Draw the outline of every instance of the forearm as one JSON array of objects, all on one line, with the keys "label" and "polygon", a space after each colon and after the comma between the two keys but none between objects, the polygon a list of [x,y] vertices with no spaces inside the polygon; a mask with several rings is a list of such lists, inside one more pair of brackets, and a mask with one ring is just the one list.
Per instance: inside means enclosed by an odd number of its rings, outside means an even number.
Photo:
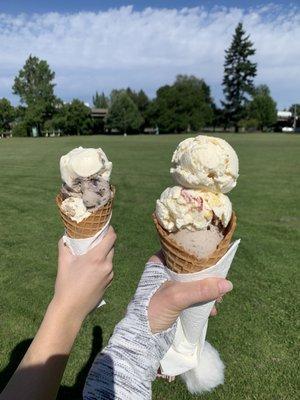
[{"label": "forearm", "polygon": [[151,298],[161,284],[167,279],[162,266],[152,265],[147,265],[134,298],[128,307],[126,317],[118,324],[108,345],[97,357],[92,367],[87,379],[84,391],[84,399],[87,400],[147,400],[151,399],[151,383],[155,379],[160,360],[171,345],[174,336],[175,326],[164,332],[155,335],[151,333],[148,320],[148,306]]},{"label": "forearm", "polygon": [[70,318],[65,310],[53,301],[52,301],[48,307],[47,311],[40,327],[32,343],[15,373],[4,390],[0,397],[1,400],[16,400],[22,398],[22,400],[38,400],[36,399],[50,400],[55,399],[60,383],[68,358],[70,352],[81,325],[81,321]]}]

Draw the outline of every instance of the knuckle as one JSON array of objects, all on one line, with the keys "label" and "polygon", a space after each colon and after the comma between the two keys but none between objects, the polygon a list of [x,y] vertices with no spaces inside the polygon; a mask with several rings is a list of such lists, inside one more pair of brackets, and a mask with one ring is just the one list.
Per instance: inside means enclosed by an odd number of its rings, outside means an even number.
[{"label": "knuckle", "polygon": [[108,234],[109,234],[111,238],[116,238],[116,233],[113,227],[111,226],[108,232]]},{"label": "knuckle", "polygon": [[117,236],[115,232],[113,231],[111,235],[111,238],[113,242],[117,239]]},{"label": "knuckle", "polygon": [[200,293],[204,300],[208,299],[213,298],[215,294],[213,289],[212,288],[211,282],[210,280],[200,281],[199,287]]},{"label": "knuckle", "polygon": [[171,303],[175,305],[179,304],[182,298],[181,292],[178,289],[177,285],[175,284],[168,286],[168,296],[170,300],[170,304]]}]

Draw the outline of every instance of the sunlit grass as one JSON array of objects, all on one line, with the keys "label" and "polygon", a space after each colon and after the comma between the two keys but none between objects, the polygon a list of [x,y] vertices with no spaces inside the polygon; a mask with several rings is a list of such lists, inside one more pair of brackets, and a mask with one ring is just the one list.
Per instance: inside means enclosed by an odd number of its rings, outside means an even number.
[{"label": "sunlit grass", "polygon": [[[118,236],[115,259],[115,280],[106,296],[107,305],[88,317],[76,342],[64,379],[64,385],[72,386],[78,373],[88,359],[91,346],[93,326],[100,325],[103,331],[103,340],[106,345],[116,323],[120,320],[133,293],[147,258],[159,248],[151,217],[156,199],[167,185],[173,185],[168,173],[172,151],[184,135],[158,136],[109,137],[105,136],[41,139],[16,139],[0,141],[0,317],[0,370],[8,364],[11,352],[17,344],[35,334],[52,294],[56,270],[56,244],[63,230],[53,201],[60,184],[58,164],[60,156],[76,146],[102,147],[114,164],[112,180],[117,189],[113,220]],[[273,399],[296,399],[297,355],[296,348],[296,279],[299,269],[300,215],[299,210],[300,136],[268,134],[221,135],[231,143],[238,153],[240,161],[240,177],[236,189],[229,195],[238,216],[238,228],[236,234],[242,241],[229,275],[234,284],[234,291],[226,297],[220,308],[219,316],[210,321],[208,339],[220,352],[226,366],[226,380],[223,386],[204,396],[192,397],[178,378],[172,385],[161,381],[153,384],[153,400],[204,398],[208,400]]]}]

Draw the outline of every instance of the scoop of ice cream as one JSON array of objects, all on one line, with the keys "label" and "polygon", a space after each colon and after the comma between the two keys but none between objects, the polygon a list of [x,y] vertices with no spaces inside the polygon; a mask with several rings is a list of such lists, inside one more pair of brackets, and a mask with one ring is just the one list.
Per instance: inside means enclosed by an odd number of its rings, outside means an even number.
[{"label": "scoop of ice cream", "polygon": [[82,198],[69,197],[62,202],[61,206],[61,210],[67,215],[74,221],[78,223],[82,221],[91,215],[91,214],[87,209],[84,204]]},{"label": "scoop of ice cream", "polygon": [[200,189],[205,189],[217,192],[227,193],[235,187],[238,176],[239,167],[237,154],[234,150],[225,140],[218,138],[201,135],[194,138],[188,138],[180,143],[174,153],[172,159],[172,165],[170,172],[175,181],[179,184],[187,188]]},{"label": "scoop of ice cream", "polygon": [[109,200],[111,196],[111,192],[109,183],[104,179],[97,175],[83,180],[81,184],[82,198],[85,205],[89,210],[93,209],[94,210],[106,204]]},{"label": "scoop of ice cream", "polygon": [[209,225],[206,229],[198,231],[192,231],[185,229],[183,229],[169,235],[169,238],[175,241],[179,245],[185,249],[188,253],[193,254],[198,258],[205,258],[211,255],[216,249],[219,244],[222,240],[224,236],[218,227],[213,225]]},{"label": "scoop of ice cream", "polygon": [[161,225],[169,232],[174,232],[184,228],[191,231],[206,229],[210,223],[217,218],[224,227],[228,226],[232,213],[232,206],[228,197],[221,193],[216,193],[199,190],[185,189],[179,186],[168,188],[162,193],[156,204],[156,215]]},{"label": "scoop of ice cream", "polygon": [[82,197],[81,188],[81,183],[79,182],[71,188],[65,182],[62,186],[60,192],[61,195],[63,200],[69,197],[76,197],[80,198]]},{"label": "scoop of ice cream", "polygon": [[86,178],[92,175],[97,174],[101,175],[102,178],[109,181],[111,173],[112,168],[112,164],[107,158],[107,157],[101,148],[97,149],[79,147],[74,149],[65,155],[61,157],[60,164],[61,178],[69,187],[73,188],[73,185],[75,185],[78,178]]}]

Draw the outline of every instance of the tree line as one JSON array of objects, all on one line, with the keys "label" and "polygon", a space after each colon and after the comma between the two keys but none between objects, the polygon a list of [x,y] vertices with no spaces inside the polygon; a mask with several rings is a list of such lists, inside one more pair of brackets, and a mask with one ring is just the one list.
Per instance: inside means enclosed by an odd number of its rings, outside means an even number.
[{"label": "tree line", "polygon": [[54,132],[64,135],[79,135],[105,133],[135,133],[151,131],[156,133],[193,132],[209,127],[213,129],[220,127],[237,131],[241,129],[257,129],[264,130],[272,128],[276,121],[276,104],[271,96],[269,88],[265,85],[254,86],[254,79],[257,73],[257,64],[251,60],[256,50],[240,22],[235,30],[230,46],[225,52],[223,87],[224,99],[219,107],[214,103],[209,85],[202,79],[194,76],[178,75],[173,84],[160,87],[157,91],[154,99],[150,99],[143,90],[135,91],[130,88],[112,91],[109,96],[96,92],[93,98],[93,107],[107,110],[105,118],[92,118],[90,107],[77,98],[65,103],[55,95],[55,72],[51,70],[46,61],[30,55],[14,80],[12,92],[20,98],[20,105],[14,107],[6,98],[0,99],[0,132],[12,129],[15,136],[28,136],[34,129],[39,136]]}]

